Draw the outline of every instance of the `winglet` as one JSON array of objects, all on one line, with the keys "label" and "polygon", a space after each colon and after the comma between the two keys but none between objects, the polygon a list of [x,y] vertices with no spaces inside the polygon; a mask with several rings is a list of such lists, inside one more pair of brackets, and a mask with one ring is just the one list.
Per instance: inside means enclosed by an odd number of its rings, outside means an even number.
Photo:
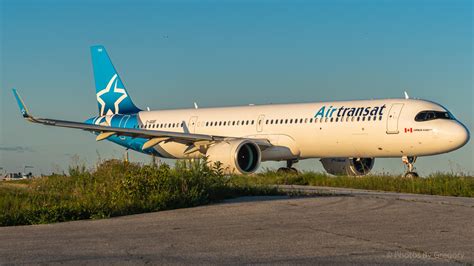
[{"label": "winglet", "polygon": [[23,117],[25,118],[29,118],[31,117],[27,108],[22,99],[16,90],[17,89],[12,89],[12,91],[14,95],[21,112]]}]

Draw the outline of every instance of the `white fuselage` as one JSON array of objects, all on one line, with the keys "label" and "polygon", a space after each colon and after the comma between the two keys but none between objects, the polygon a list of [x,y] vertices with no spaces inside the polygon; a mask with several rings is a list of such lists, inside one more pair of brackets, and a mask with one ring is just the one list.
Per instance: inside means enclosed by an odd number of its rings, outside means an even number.
[{"label": "white fuselage", "polygon": [[[235,107],[209,108],[151,111],[143,111],[138,114],[141,129],[157,130],[225,136],[262,139],[268,139],[273,147],[262,151],[262,160],[283,160],[312,158],[359,157],[392,157],[433,155],[452,151],[464,145],[469,140],[469,132],[461,123],[453,119],[440,119],[418,122],[414,117],[421,111],[427,110],[449,112],[440,105],[429,101],[410,99],[384,99],[380,100],[346,101],[287,104],[257,105]],[[164,158],[195,158],[203,155],[198,152],[185,155],[186,145],[175,142],[164,142],[154,147]]]}]

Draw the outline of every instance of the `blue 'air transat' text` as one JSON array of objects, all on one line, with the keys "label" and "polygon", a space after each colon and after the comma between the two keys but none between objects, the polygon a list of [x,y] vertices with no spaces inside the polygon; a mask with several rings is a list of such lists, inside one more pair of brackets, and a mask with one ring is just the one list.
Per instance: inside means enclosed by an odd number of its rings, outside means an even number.
[{"label": "blue 'air transat' text", "polygon": [[333,115],[337,110],[337,117],[346,116],[370,116],[383,115],[383,112],[386,107],[385,103],[384,105],[375,107],[345,107],[343,106],[338,108],[338,107],[329,106],[327,109],[326,106],[322,106],[316,114],[315,117],[330,117],[328,118],[333,117]]}]

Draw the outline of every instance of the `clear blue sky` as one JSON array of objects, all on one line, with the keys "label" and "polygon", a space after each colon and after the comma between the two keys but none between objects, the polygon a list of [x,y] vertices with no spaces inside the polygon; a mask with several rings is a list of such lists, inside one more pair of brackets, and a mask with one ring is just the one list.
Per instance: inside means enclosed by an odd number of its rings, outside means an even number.
[{"label": "clear blue sky", "polygon": [[[93,135],[82,131],[47,127],[26,123],[20,116],[10,91],[12,87],[18,88],[34,114],[54,118],[82,121],[98,113],[88,46],[95,44],[105,45],[135,102],[140,106],[155,109],[190,107],[195,100],[201,107],[292,102],[402,97],[405,89],[413,97],[429,99],[443,104],[473,132],[473,1],[465,1],[276,1],[36,1],[0,0],[1,45],[0,110],[0,167],[17,172],[24,164],[34,166],[36,173],[66,169],[73,155],[77,155],[89,164],[94,164],[99,153],[102,158],[121,157],[123,148],[107,142],[96,143]],[[425,174],[435,171],[474,171],[473,140],[458,151],[443,155],[420,158],[416,165],[420,173]],[[401,173],[404,167],[398,159],[377,159],[375,170]],[[322,170],[318,160],[308,160],[298,164],[301,169]],[[132,152],[132,159],[147,162],[150,158]],[[264,164],[269,168],[277,164]]]}]

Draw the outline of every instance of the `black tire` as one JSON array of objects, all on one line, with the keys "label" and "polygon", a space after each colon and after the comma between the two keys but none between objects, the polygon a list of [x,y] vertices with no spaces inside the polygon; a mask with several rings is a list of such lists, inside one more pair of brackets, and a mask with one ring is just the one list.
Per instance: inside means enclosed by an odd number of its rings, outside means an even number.
[{"label": "black tire", "polygon": [[298,170],[297,169],[292,167],[293,168],[289,168],[283,167],[277,170],[277,173],[284,174],[298,174]]},{"label": "black tire", "polygon": [[408,172],[403,176],[406,178],[410,178],[410,179],[419,177],[419,175],[415,172]]},{"label": "black tire", "polygon": [[282,167],[278,169],[277,172],[278,173],[283,174],[288,173],[288,168],[284,167]]}]

